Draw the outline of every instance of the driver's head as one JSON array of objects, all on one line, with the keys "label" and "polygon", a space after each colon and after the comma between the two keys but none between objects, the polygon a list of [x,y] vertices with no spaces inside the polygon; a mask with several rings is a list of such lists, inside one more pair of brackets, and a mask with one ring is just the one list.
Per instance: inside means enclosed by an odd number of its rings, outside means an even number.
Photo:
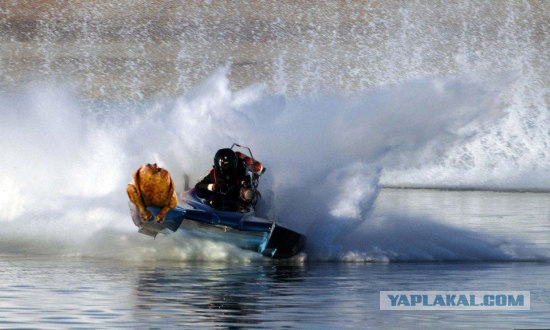
[{"label": "driver's head", "polygon": [[237,157],[235,153],[232,149],[227,148],[221,149],[216,152],[214,159],[214,166],[220,173],[225,174],[231,173],[235,171],[237,167],[238,162]]}]

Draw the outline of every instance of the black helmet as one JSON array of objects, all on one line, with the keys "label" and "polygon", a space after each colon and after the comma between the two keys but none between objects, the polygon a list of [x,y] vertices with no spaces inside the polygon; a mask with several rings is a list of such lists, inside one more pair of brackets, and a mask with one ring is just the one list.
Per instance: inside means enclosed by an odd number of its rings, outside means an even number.
[{"label": "black helmet", "polygon": [[225,149],[221,149],[216,152],[214,159],[214,164],[215,168],[223,174],[229,173],[233,171],[237,168],[238,161],[235,153],[232,149],[226,148]]}]

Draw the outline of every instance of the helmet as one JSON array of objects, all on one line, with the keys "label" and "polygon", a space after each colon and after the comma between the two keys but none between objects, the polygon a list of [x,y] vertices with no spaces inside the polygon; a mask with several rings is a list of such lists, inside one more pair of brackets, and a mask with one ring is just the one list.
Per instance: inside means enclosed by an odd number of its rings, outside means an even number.
[{"label": "helmet", "polygon": [[232,149],[226,148],[225,149],[221,149],[216,152],[214,159],[214,166],[220,173],[225,174],[232,172],[237,169],[238,162],[237,157],[235,153]]}]

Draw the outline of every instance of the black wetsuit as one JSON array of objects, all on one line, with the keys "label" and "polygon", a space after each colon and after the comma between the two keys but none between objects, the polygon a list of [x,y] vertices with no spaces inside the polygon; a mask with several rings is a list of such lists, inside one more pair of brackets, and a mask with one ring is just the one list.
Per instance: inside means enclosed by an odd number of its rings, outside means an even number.
[{"label": "black wetsuit", "polygon": [[[208,175],[195,185],[196,190],[199,197],[204,198],[214,207],[220,209],[232,208],[228,204],[240,207],[247,205],[240,197],[241,188],[247,187],[245,174],[246,170],[240,163],[236,170],[230,173],[222,174],[217,169],[213,168]],[[212,191],[208,190],[208,184],[214,184],[215,189]]]}]

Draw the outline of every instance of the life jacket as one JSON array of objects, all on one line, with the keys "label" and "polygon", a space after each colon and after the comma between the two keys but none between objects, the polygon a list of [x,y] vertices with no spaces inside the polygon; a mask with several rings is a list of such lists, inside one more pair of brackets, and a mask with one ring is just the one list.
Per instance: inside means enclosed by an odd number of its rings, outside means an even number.
[{"label": "life jacket", "polygon": [[217,169],[214,166],[210,172],[211,181],[215,184],[217,192],[227,194],[235,198],[239,196],[239,191],[241,187],[243,178],[240,176],[243,175],[237,172],[229,177],[229,181],[226,175],[224,178],[224,174],[218,173]]},{"label": "life jacket", "polygon": [[258,176],[260,176],[265,170],[262,163],[242,153],[237,151],[236,154],[238,158],[243,164],[246,169],[252,173]]}]

